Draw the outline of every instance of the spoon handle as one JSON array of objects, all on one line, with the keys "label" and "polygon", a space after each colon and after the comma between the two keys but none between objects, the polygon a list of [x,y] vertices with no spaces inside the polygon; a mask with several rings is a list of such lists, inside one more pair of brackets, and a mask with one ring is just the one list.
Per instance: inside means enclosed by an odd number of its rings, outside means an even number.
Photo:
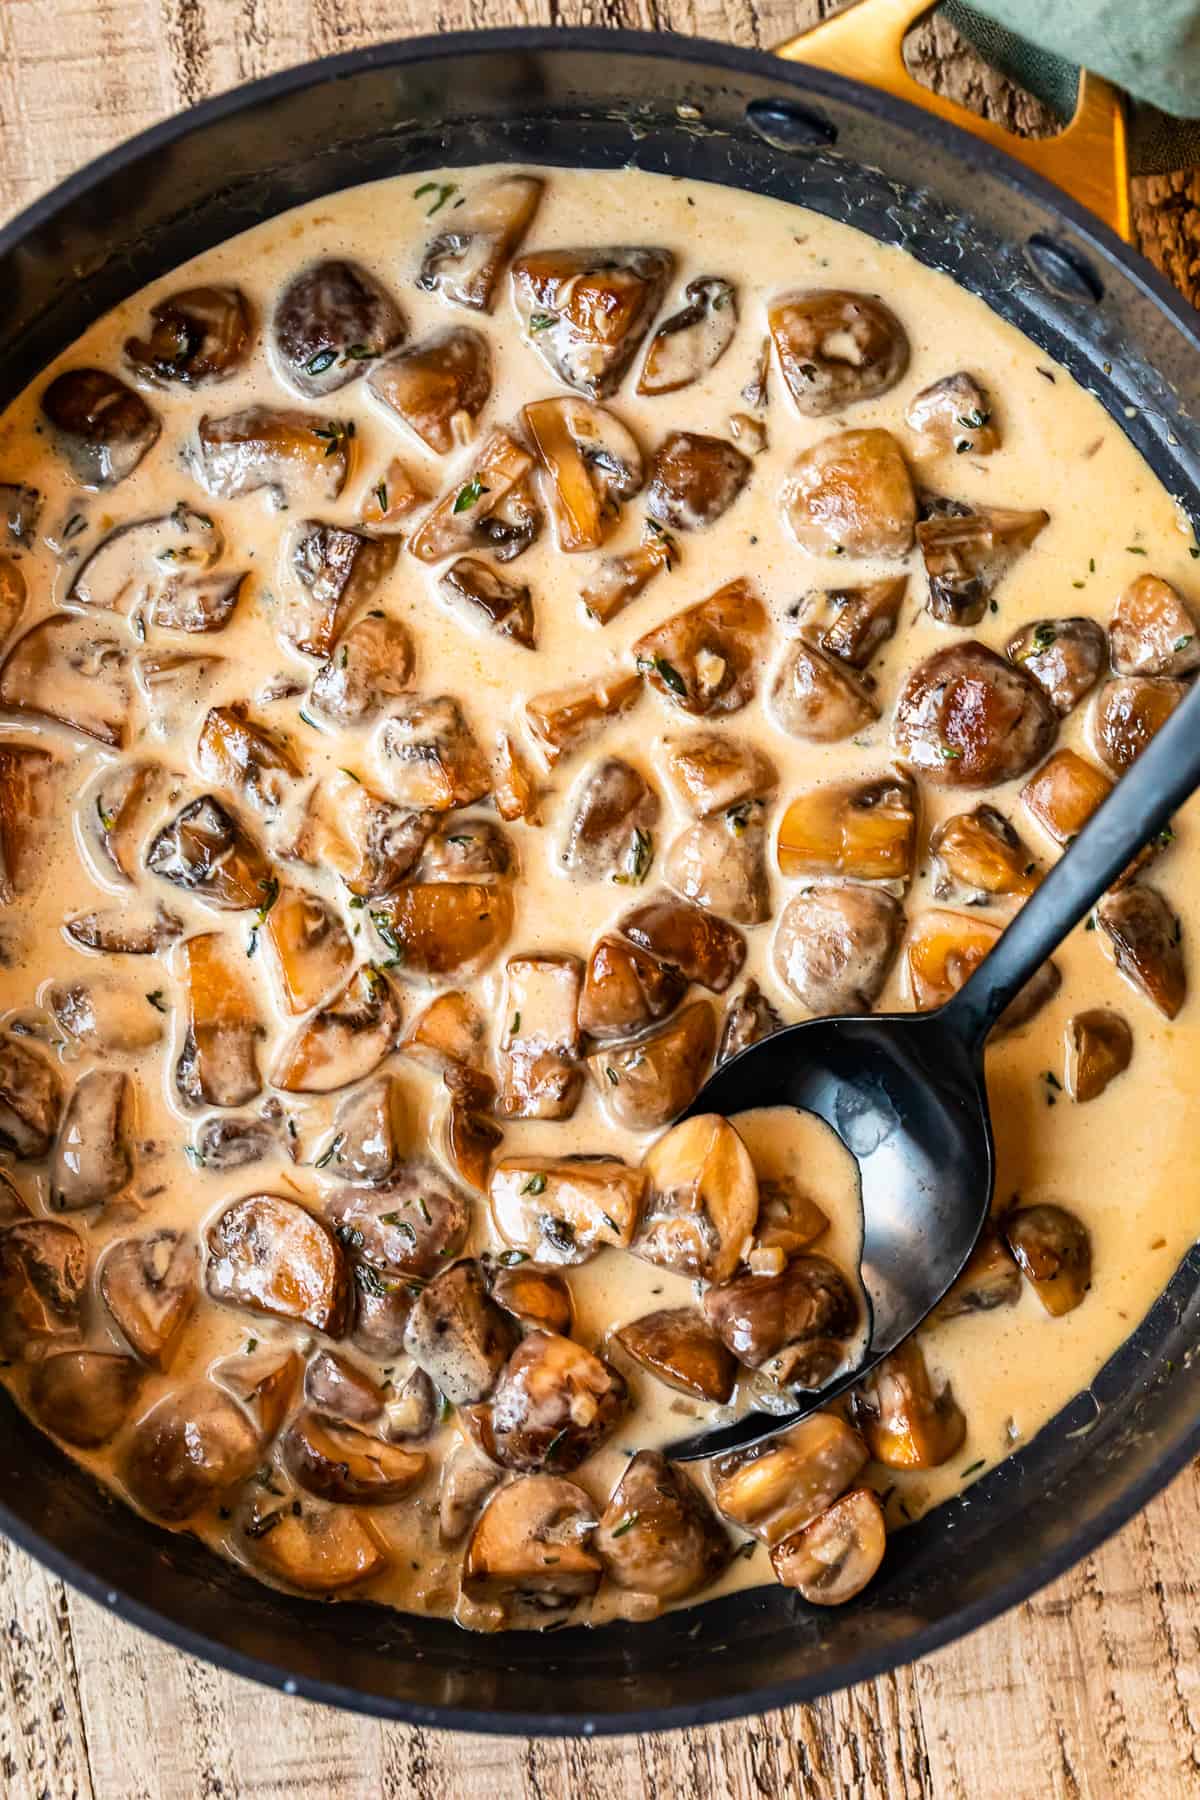
[{"label": "spoon handle", "polygon": [[1174,812],[1200,785],[1200,683],[1178,707],[1007,928],[1002,937],[961,990],[942,1009],[941,1022],[967,1045],[980,1045],[1004,1009],[1140,850],[1166,826]]}]

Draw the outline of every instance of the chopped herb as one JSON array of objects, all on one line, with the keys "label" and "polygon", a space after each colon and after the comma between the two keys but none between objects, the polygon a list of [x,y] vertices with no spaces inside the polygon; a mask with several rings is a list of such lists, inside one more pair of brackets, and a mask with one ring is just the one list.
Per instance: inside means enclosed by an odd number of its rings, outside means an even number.
[{"label": "chopped herb", "polygon": [[360,910],[365,907],[366,901],[364,896],[356,895],[352,895],[348,903],[349,910]]},{"label": "chopped herb", "polygon": [[388,490],[386,482],[380,481],[373,490],[381,514],[386,514],[388,510]]},{"label": "chopped herb", "polygon": [[544,1173],[538,1172],[531,1176],[521,1190],[521,1195],[530,1194],[537,1196],[544,1192],[548,1181]]},{"label": "chopped herb", "polygon": [[1085,925],[1085,930],[1089,932],[1096,930],[1096,918],[1094,913],[1089,915]]},{"label": "chopped herb", "polygon": [[415,190],[414,197],[419,199],[434,193],[437,197],[432,206],[427,210],[426,217],[433,217],[457,190],[458,183],[441,184],[431,181],[421,185]]},{"label": "chopped herb", "polygon": [[102,828],[105,833],[111,832],[115,824],[115,816],[104,808],[101,797],[97,797],[96,804],[97,815]]},{"label": "chopped herb", "polygon": [[957,441],[954,446],[956,453],[960,455],[969,451],[974,447],[971,440],[965,439]]},{"label": "chopped herb", "polygon": [[246,1537],[252,1539],[258,1539],[266,1535],[282,1521],[285,1509],[281,1508],[274,1512],[263,1515],[257,1515],[247,1522],[244,1528]]},{"label": "chopped herb", "polygon": [[620,1078],[618,1072],[610,1065],[605,1065],[605,1071],[606,1077],[612,1086],[619,1085]]},{"label": "chopped herb", "polygon": [[1056,381],[1056,377],[1050,370],[1038,364],[1036,367],[1038,373],[1053,385]]},{"label": "chopped herb", "polygon": [[549,1464],[556,1457],[560,1445],[568,1434],[568,1426],[563,1426],[550,1441],[544,1454],[544,1461]]},{"label": "chopped herb", "polygon": [[301,708],[298,712],[299,719],[313,730],[319,729],[317,724],[305,710]]},{"label": "chopped herb", "polygon": [[520,1032],[521,1018],[521,1014],[519,1010],[514,1012],[509,1033],[510,1037],[514,1037]]},{"label": "chopped herb", "polygon": [[1075,580],[1072,584],[1073,588],[1078,589],[1083,589],[1086,583],[1082,580]]},{"label": "chopped herb", "polygon": [[362,1291],[370,1297],[385,1298],[396,1290],[396,1284],[387,1282],[370,1264],[359,1262],[354,1265],[353,1271],[355,1282]]},{"label": "chopped herb", "polygon": [[406,953],[405,946],[396,935],[392,921],[384,911],[372,910],[371,919],[375,930],[386,947],[391,953],[396,962],[402,962]]},{"label": "chopped herb", "polygon": [[453,514],[457,515],[469,510],[475,506],[483,494],[491,491],[476,477],[465,485],[457,494],[452,508]]},{"label": "chopped herb", "polygon": [[985,1466],[986,1459],[980,1459],[964,1469],[960,1478],[964,1480],[976,1473]]},{"label": "chopped herb", "polygon": [[363,344],[354,344],[345,349],[340,359],[342,363],[364,361],[376,356],[380,353],[375,347]]},{"label": "chopped herb", "polygon": [[324,373],[333,366],[337,358],[337,352],[331,348],[325,348],[314,355],[306,365],[306,373],[312,376],[318,376]]},{"label": "chopped herb", "polygon": [[616,1235],[620,1235],[620,1230],[615,1220],[607,1212],[601,1211],[601,1216],[612,1232]]},{"label": "chopped herb", "polygon": [[1095,573],[1096,567],[1095,558],[1089,558],[1089,573]]},{"label": "chopped herb", "polygon": [[448,835],[446,842],[461,847],[470,847],[474,841],[473,837],[469,834]]},{"label": "chopped herb", "polygon": [[959,760],[962,756],[962,750],[956,746],[946,745],[940,747],[940,754],[944,760]]},{"label": "chopped herb", "polygon": [[[342,766],[338,771],[345,775],[355,783],[361,785],[361,778],[347,767]],[[360,898],[358,904],[362,903]],[[351,904],[356,903],[352,901]]]},{"label": "chopped herb", "polygon": [[726,810],[725,817],[735,836],[743,835],[748,825],[750,808],[748,802],[744,802],[731,806]]},{"label": "chopped herb", "polygon": [[163,999],[163,990],[159,988],[147,993],[145,997],[150,1005],[157,1011],[164,1014],[169,1010]]},{"label": "chopped herb", "polygon": [[259,931],[279,898],[280,886],[278,879],[274,877],[260,879],[258,886],[264,895],[263,904],[259,907],[247,942],[246,957],[254,957],[257,949]]},{"label": "chopped herb", "polygon": [[538,333],[554,327],[557,322],[555,315],[546,313],[535,313],[530,316],[529,323],[529,330],[534,333]]},{"label": "chopped herb", "polygon": [[1189,546],[1189,554],[1192,559],[1200,558],[1200,546],[1194,545]]},{"label": "chopped herb", "polygon": [[258,1339],[252,1336],[247,1340],[244,1353],[251,1354],[258,1349]]},{"label": "chopped herb", "polygon": [[526,1253],[519,1250],[511,1249],[500,1253],[498,1260],[503,1267],[513,1267],[530,1259]]},{"label": "chopped herb", "polygon": [[1130,544],[1125,547],[1128,553],[1144,556],[1148,554],[1147,550],[1142,546]]},{"label": "chopped herb", "polygon": [[416,1202],[425,1223],[429,1225],[432,1221],[430,1212],[425,1200],[424,1196],[418,1196]]},{"label": "chopped herb", "polygon": [[1052,1071],[1046,1071],[1043,1078],[1056,1092],[1062,1092],[1062,1084]]},{"label": "chopped herb", "polygon": [[314,1161],[313,1168],[322,1169],[329,1165],[343,1144],[345,1137],[345,1133],[339,1133],[332,1141],[326,1151]]},{"label": "chopped herb", "polygon": [[1173,646],[1174,652],[1178,653],[1186,650],[1193,640],[1193,634],[1187,634],[1176,640]]},{"label": "chopped herb", "polygon": [[653,838],[640,827],[635,827],[633,839],[630,850],[628,868],[613,875],[614,882],[623,885],[640,886],[644,882],[653,858]]},{"label": "chopped herb", "polygon": [[356,433],[355,421],[330,420],[323,426],[313,426],[313,433],[320,440],[326,443],[325,458],[333,456],[341,443],[354,437]]},{"label": "chopped herb", "polygon": [[653,668],[665,686],[672,692],[682,698],[686,698],[688,689],[684,679],[677,669],[667,659],[656,655],[653,659]]},{"label": "chopped herb", "polygon": [[67,520],[63,527],[60,535],[63,541],[68,541],[86,529],[87,521],[83,514],[74,513]]},{"label": "chopped herb", "polygon": [[347,667],[349,659],[348,647],[343,645],[341,652],[340,662],[340,666],[343,670]]},{"label": "chopped herb", "polygon": [[616,1539],[624,1535],[634,1527],[640,1516],[638,1510],[625,1515],[618,1526],[611,1531],[611,1538]]},{"label": "chopped herb", "polygon": [[205,1159],[202,1153],[194,1146],[189,1144],[184,1146],[184,1153],[193,1164],[195,1166],[201,1168],[205,1167]]},{"label": "chopped herb", "polygon": [[344,1221],[335,1227],[334,1234],[337,1239],[345,1248],[354,1249],[360,1249],[364,1242],[364,1235],[361,1230]]},{"label": "chopped herb", "polygon": [[991,418],[990,410],[978,408],[969,413],[957,416],[957,423],[967,430],[981,430],[987,426]]}]

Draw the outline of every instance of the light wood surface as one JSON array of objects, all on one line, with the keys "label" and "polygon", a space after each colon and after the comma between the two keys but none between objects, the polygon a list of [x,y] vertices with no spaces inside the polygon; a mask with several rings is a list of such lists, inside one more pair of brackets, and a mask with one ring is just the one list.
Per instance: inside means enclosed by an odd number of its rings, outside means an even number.
[{"label": "light wood surface", "polygon": [[[391,1726],[280,1697],[181,1656],[106,1616],[0,1540],[0,1797],[4,1800],[478,1800],[547,1800],[587,1795],[613,1800],[973,1800],[1183,1800],[1200,1795],[1200,1480],[1194,1467],[1113,1542],[1015,1612],[922,1663],[815,1705],[687,1734],[551,1743],[455,1736]],[[135,130],[207,95],[305,58],[408,32],[511,23],[637,25],[767,47],[816,18],[823,0],[420,0],[0,0],[0,215],[6,217],[64,174]],[[1139,185],[1136,212],[1145,247],[1194,298],[1200,281],[1200,179],[1189,170]],[[909,56],[924,78],[1028,131],[1047,128],[1038,107],[981,66],[936,20],[914,33]]]}]

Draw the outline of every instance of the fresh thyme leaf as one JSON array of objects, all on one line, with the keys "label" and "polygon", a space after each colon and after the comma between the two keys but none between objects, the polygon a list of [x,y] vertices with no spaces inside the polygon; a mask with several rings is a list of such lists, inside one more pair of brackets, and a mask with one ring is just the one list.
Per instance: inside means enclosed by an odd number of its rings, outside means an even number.
[{"label": "fresh thyme leaf", "polygon": [[529,330],[534,333],[538,333],[554,327],[557,322],[555,315],[546,313],[535,313],[530,316],[529,323]]},{"label": "fresh thyme leaf", "polygon": [[438,195],[433,205],[426,211],[426,217],[433,217],[457,190],[458,183],[441,184],[431,181],[420,185],[414,194],[414,198],[422,198],[431,193]]},{"label": "fresh thyme leaf", "polygon": [[184,1146],[184,1154],[195,1167],[201,1168],[205,1167],[205,1159],[203,1155],[195,1146],[189,1144]]},{"label": "fresh thyme leaf", "polygon": [[96,802],[97,815],[103,831],[107,833],[111,831],[115,824],[115,816],[104,809],[102,800],[98,795]]},{"label": "fresh thyme leaf", "polygon": [[666,658],[656,655],[653,660],[654,669],[665,686],[678,697],[685,698],[687,694],[687,685],[681,674]]},{"label": "fresh thyme leaf", "polygon": [[460,489],[455,499],[452,511],[456,516],[474,507],[483,495],[491,491],[478,478],[474,478]]},{"label": "fresh thyme leaf", "polygon": [[345,1137],[345,1133],[339,1133],[332,1141],[326,1151],[314,1161],[313,1168],[322,1169],[328,1166],[342,1146]]},{"label": "fresh thyme leaf", "polygon": [[405,946],[396,934],[392,921],[384,911],[372,910],[370,915],[374,929],[386,947],[397,961],[403,961],[406,953]]},{"label": "fresh thyme leaf", "polygon": [[332,367],[337,358],[337,353],[331,348],[325,348],[315,354],[306,365],[306,373],[314,377],[322,374]]},{"label": "fresh thyme leaf", "polygon": [[605,1070],[606,1077],[612,1086],[618,1085],[620,1078],[618,1072],[610,1065],[606,1065]]},{"label": "fresh thyme leaf", "polygon": [[361,778],[347,767],[341,766],[339,771],[345,775],[355,783],[361,786]]},{"label": "fresh thyme leaf", "polygon": [[388,488],[386,482],[380,481],[373,490],[381,514],[386,514],[388,510]]},{"label": "fresh thyme leaf", "polygon": [[498,1260],[503,1267],[513,1267],[529,1260],[527,1253],[519,1250],[511,1249],[500,1253]]},{"label": "fresh thyme leaf", "polygon": [[619,1525],[612,1530],[611,1536],[614,1540],[623,1536],[634,1527],[641,1515],[636,1511],[626,1514],[622,1519]]},{"label": "fresh thyme leaf", "polygon": [[163,990],[159,988],[145,994],[149,1004],[157,1011],[165,1014],[169,1010],[163,999]]},{"label": "fresh thyme leaf", "polygon": [[940,754],[944,760],[959,760],[962,756],[962,752],[960,748],[953,746],[943,744],[940,748]]},{"label": "fresh thyme leaf", "polygon": [[976,1473],[981,1469],[985,1467],[986,1459],[979,1459],[962,1471],[961,1479],[965,1480],[970,1476]]},{"label": "fresh thyme leaf", "polygon": [[363,361],[374,357],[380,353],[372,346],[361,344],[353,344],[344,350],[340,359],[342,363]]},{"label": "fresh thyme leaf", "polygon": [[521,1014],[519,1010],[514,1012],[510,1028],[510,1037],[515,1037],[520,1032],[521,1018]]},{"label": "fresh thyme leaf", "polygon": [[537,1196],[544,1192],[548,1181],[544,1173],[538,1172],[530,1177],[521,1190],[521,1195],[530,1194]]}]

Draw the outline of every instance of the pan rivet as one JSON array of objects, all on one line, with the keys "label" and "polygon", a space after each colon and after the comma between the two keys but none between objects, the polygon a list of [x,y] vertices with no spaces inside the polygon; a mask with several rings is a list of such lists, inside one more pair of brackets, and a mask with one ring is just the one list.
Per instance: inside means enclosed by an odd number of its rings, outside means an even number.
[{"label": "pan rivet", "polygon": [[1026,264],[1045,290],[1055,298],[1090,305],[1098,304],[1104,296],[1103,284],[1089,260],[1072,245],[1044,233],[1035,233],[1026,242],[1023,252]]},{"label": "pan rivet", "polygon": [[837,127],[816,108],[793,99],[783,97],[750,101],[745,110],[746,122],[763,140],[776,149],[793,150],[832,146],[837,140]]}]

